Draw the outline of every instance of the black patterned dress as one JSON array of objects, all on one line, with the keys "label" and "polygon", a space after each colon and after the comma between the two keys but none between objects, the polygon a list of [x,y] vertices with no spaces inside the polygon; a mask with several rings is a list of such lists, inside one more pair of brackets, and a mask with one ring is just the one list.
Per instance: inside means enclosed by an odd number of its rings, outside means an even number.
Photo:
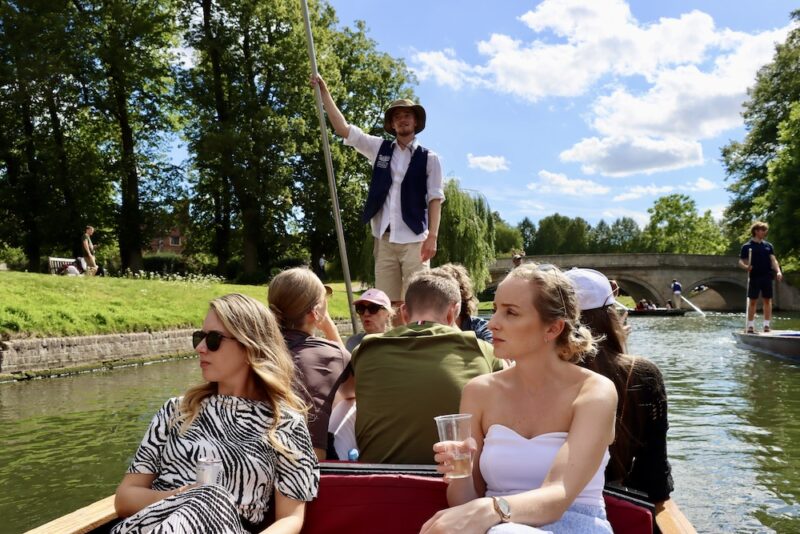
[{"label": "black patterned dress", "polygon": [[301,414],[283,409],[283,418],[277,429],[277,437],[281,444],[297,453],[295,461],[275,451],[266,438],[266,429],[273,419],[272,411],[266,403],[230,396],[215,395],[204,400],[197,418],[182,436],[179,431],[180,425],[175,423],[181,398],[169,399],[154,417],[135,455],[127,472],[157,474],[151,489],[163,491],[172,490],[195,482],[197,459],[210,456],[222,460],[223,470],[219,485],[204,485],[154,503],[126,519],[111,530],[113,534],[185,532],[223,533],[243,533],[263,521],[274,489],[295,500],[310,501],[316,496],[319,483],[319,471],[306,423]]}]

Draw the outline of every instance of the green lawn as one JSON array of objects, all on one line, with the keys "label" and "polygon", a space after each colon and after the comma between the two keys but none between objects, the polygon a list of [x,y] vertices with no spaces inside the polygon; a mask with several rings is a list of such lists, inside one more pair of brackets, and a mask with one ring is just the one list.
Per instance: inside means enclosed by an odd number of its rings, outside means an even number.
[{"label": "green lawn", "polygon": [[[196,326],[201,324],[211,299],[228,293],[239,292],[266,302],[266,287],[228,284],[125,279],[105,277],[92,278],[0,271],[0,339],[145,331]],[[344,283],[330,283],[335,292],[328,305],[333,318],[349,318]]]}]

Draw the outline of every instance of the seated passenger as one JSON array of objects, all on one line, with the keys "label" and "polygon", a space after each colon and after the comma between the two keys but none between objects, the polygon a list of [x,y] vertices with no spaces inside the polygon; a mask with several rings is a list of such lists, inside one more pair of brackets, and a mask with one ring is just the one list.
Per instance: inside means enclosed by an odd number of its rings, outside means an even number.
[{"label": "seated passenger", "polygon": [[348,339],[345,346],[349,353],[353,351],[367,334],[383,334],[388,330],[394,315],[394,311],[388,296],[382,291],[373,287],[364,292],[354,303],[355,310],[358,315],[365,332],[356,333]]},{"label": "seated passenger", "polygon": [[[337,392],[350,374],[349,370],[350,354],[346,350],[327,308],[327,298],[333,291],[324,285],[312,271],[306,268],[293,268],[282,272],[275,276],[269,284],[268,299],[270,308],[277,318],[287,345],[299,372],[298,376],[304,387],[305,400],[309,405],[309,427],[315,451],[320,460],[326,459],[329,442],[328,431],[329,421]],[[314,336],[317,329],[321,330],[325,338]]]},{"label": "seated passenger", "polygon": [[619,399],[616,418],[616,439],[610,448],[610,461],[605,471],[606,481],[644,492],[652,503],[668,500],[674,488],[667,452],[667,399],[663,378],[657,365],[647,359],[625,354],[624,333],[618,316],[613,309],[614,300],[610,293],[611,287],[603,274],[589,269],[573,269],[565,273],[576,288],[581,315],[581,322],[590,328],[593,335],[600,339],[596,357],[583,360],[581,365],[607,377],[614,382]]},{"label": "seated passenger", "polygon": [[449,276],[435,270],[418,274],[411,280],[405,296],[404,316],[408,324],[391,330],[382,336],[366,336],[353,355],[358,407],[355,426],[356,438],[360,451],[360,460],[366,462],[411,464],[430,463],[430,448],[438,439],[433,417],[457,411],[462,388],[470,379],[502,368],[502,362],[494,358],[492,346],[476,338],[474,332],[462,332],[453,325],[460,308],[460,294],[456,282]]},{"label": "seated passenger", "polygon": [[[305,503],[317,495],[319,472],[305,420],[306,407],[294,391],[295,371],[274,317],[263,304],[245,295],[231,294],[212,300],[202,328],[192,335],[205,382],[188,390],[184,396],[169,399],[154,417],[116,493],[115,508],[120,517],[127,518],[113,528],[113,534],[151,532],[247,533],[263,522],[274,492],[275,523],[267,531],[299,533],[303,524]],[[222,461],[222,471],[215,481],[200,485],[196,483],[198,461],[204,457]]]},{"label": "seated passenger", "polygon": [[488,327],[488,320],[477,316],[477,306],[478,300],[474,294],[472,281],[466,268],[461,264],[448,263],[437,268],[440,269],[452,276],[459,285],[459,289],[461,294],[461,310],[459,316],[456,321],[457,326],[463,331],[474,331],[478,338],[490,343],[492,342],[492,334]]},{"label": "seated passenger", "polygon": [[467,384],[463,391],[460,412],[472,414],[472,437],[460,445],[474,450],[472,476],[450,479],[455,451],[445,443],[436,443],[434,458],[449,484],[447,497],[451,508],[438,512],[421,529],[422,533],[478,532],[499,533],[554,532],[613,533],[605,512],[603,493],[605,466],[608,460],[608,445],[613,442],[616,392],[610,379],[576,365],[583,357],[592,355],[596,349],[590,332],[578,322],[577,298],[570,282],[556,267],[525,264],[513,270],[498,287],[495,298],[495,312],[489,323],[497,356],[515,359],[516,365],[497,373],[480,376]]}]

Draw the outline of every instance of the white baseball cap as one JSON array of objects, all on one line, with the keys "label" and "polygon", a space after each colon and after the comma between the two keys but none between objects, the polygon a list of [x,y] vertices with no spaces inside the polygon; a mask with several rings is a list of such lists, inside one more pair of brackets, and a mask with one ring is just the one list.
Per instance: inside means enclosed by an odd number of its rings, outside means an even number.
[{"label": "white baseball cap", "polygon": [[581,311],[604,307],[615,304],[616,302],[613,296],[613,290],[609,281],[605,275],[596,270],[583,268],[574,268],[564,272],[565,276],[570,279],[575,289],[578,300],[579,307]]}]

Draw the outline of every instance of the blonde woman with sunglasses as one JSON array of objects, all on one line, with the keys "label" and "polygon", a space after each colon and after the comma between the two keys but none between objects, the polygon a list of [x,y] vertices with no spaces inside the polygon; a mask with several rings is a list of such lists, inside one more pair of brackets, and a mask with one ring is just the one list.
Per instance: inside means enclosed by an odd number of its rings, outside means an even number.
[{"label": "blonde woman with sunglasses", "polygon": [[[295,370],[274,317],[262,303],[241,294],[231,294],[212,300],[201,330],[193,334],[192,341],[198,355],[204,383],[189,389],[184,396],[168,400],[154,417],[116,493],[115,508],[120,517],[126,518],[111,531],[115,534],[157,531],[162,532],[244,533],[263,530],[275,534],[297,534],[302,528],[305,504],[316,496],[319,482],[319,470],[306,424],[306,405],[295,393]],[[201,481],[204,465],[215,465],[222,469]],[[269,508],[274,508],[275,521],[269,526],[263,524]]]},{"label": "blonde woman with sunglasses", "polygon": [[[606,517],[603,498],[604,470],[609,458],[608,447],[613,442],[617,395],[613,383],[605,377],[576,365],[580,360],[595,354],[596,346],[588,329],[580,325],[578,304],[572,283],[555,267],[523,264],[512,271],[497,288],[494,302],[495,312],[488,325],[493,334],[495,356],[515,360],[515,365],[502,371],[477,377],[469,382],[462,391],[460,411],[472,415],[472,437],[452,447],[453,442],[434,444],[435,459],[449,484],[447,497],[451,507],[436,514],[421,529],[424,534],[451,532],[483,534],[552,533],[613,534]],[[473,471],[467,478],[450,478],[457,449],[470,449],[473,453]]]}]

